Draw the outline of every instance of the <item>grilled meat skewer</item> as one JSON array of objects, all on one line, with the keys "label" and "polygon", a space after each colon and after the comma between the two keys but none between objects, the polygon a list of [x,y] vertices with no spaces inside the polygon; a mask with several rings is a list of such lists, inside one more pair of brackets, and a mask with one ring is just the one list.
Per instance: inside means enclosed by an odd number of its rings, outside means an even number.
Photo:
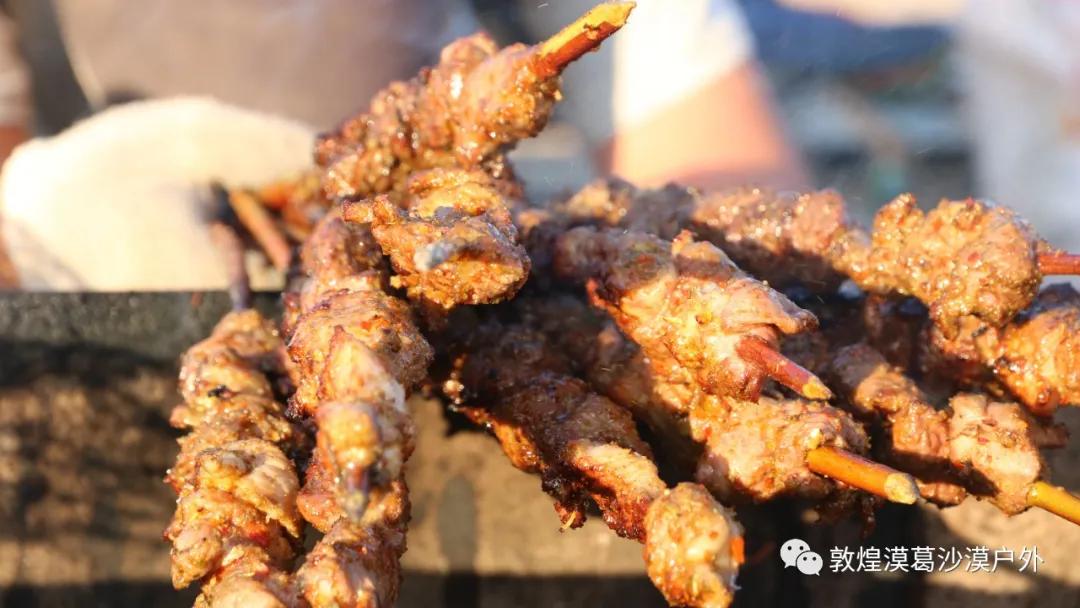
[{"label": "grilled meat skewer", "polygon": [[189,349],[182,360],[180,390],[186,402],[175,409],[170,420],[174,426],[193,430],[180,440],[181,452],[165,480],[179,493],[176,513],[164,536],[173,543],[173,582],[178,588],[202,580],[205,594],[242,585],[236,582],[254,571],[266,576],[267,584],[280,579],[296,553],[302,525],[296,506],[296,495],[299,483],[294,466],[283,451],[294,452],[304,448],[305,436],[285,418],[283,407],[274,401],[272,381],[266,374],[283,374],[282,345],[274,326],[251,309],[228,313],[207,339]]},{"label": "grilled meat skewer", "polygon": [[[836,455],[836,449],[863,453],[869,445],[864,432],[850,416],[835,408],[799,399],[784,400],[762,395],[756,404],[709,395],[696,386],[669,386],[650,367],[634,344],[572,295],[514,302],[525,321],[543,332],[574,362],[575,368],[594,388],[634,414],[655,432],[665,451],[681,467],[696,468],[697,479],[726,501],[761,502],[784,495],[823,500],[838,511],[857,502],[851,489],[837,485],[825,477],[857,471],[857,476],[845,478],[858,488],[898,502],[913,502],[917,495],[910,477],[891,469],[887,471],[873,463],[860,463],[854,456]],[[845,464],[839,468],[827,466],[842,460]],[[814,467],[825,461],[826,467]]]},{"label": "grilled meat skewer", "polygon": [[669,490],[658,476],[649,448],[637,435],[631,415],[605,398],[591,392],[585,383],[570,375],[571,366],[539,333],[522,326],[497,327],[490,324],[474,336],[468,348],[457,358],[455,379],[448,382],[449,392],[458,402],[484,404],[461,408],[474,420],[492,429],[514,466],[541,475],[544,489],[556,499],[556,508],[565,527],[579,527],[584,523],[587,503],[596,502],[608,526],[620,535],[644,542],[648,575],[671,605],[726,607],[731,603],[736,571],[743,558],[741,531],[731,512],[716,503],[700,486],[685,483]]},{"label": "grilled meat skewer", "polygon": [[862,414],[883,416],[887,422],[889,443],[886,449],[896,465],[927,481],[919,486],[926,496],[943,505],[962,502],[966,491],[990,500],[1008,516],[1021,512],[1030,507],[1029,492],[1045,473],[1045,464],[1039,453],[1040,448],[1064,446],[1066,438],[1065,428],[1034,419],[1018,404],[993,400],[981,394],[961,393],[953,396],[946,411],[936,410],[919,388],[898,369],[888,364],[882,355],[864,343],[841,348],[832,364],[838,386]]},{"label": "grilled meat skewer", "polygon": [[781,334],[796,334],[817,327],[814,315],[793,305],[787,298],[744,274],[723,252],[708,243],[696,242],[684,232],[671,243],[645,233],[577,227],[560,236],[555,247],[554,266],[556,275],[565,280],[588,283],[593,302],[611,313],[622,330],[637,343],[657,374],[672,384],[697,384],[711,394],[755,400],[768,376],[812,398],[828,397],[828,389],[815,377],[806,373],[790,374],[791,367],[764,364],[759,357],[746,357],[739,345],[742,340],[758,340],[775,350]]},{"label": "grilled meat skewer", "polygon": [[[406,304],[383,291],[382,259],[372,251],[370,237],[365,228],[345,223],[337,212],[329,213],[316,227],[312,237],[306,243],[301,256],[309,276],[295,299],[288,346],[296,371],[296,391],[289,406],[297,414],[314,415],[319,425],[318,448],[299,502],[306,518],[325,532],[335,523],[325,517],[341,508],[355,521],[360,521],[371,491],[388,488],[401,474],[401,466],[412,450],[413,425],[404,405],[405,392],[426,376],[426,368],[432,357],[431,348],[416,327]],[[326,478],[339,480],[336,489],[327,494],[327,488],[315,481]],[[332,407],[334,415],[319,413],[326,406]]]},{"label": "grilled meat skewer", "polygon": [[533,136],[544,127],[560,95],[559,74],[573,60],[596,46],[624,25],[634,4],[630,2],[613,2],[601,4],[547,42],[533,47],[517,44],[498,50],[493,38],[481,33],[457,40],[443,49],[438,65],[424,70],[409,82],[395,82],[375,95],[367,111],[346,121],[337,131],[322,138],[316,146],[316,162],[326,170],[323,181],[325,193],[333,199],[361,198],[402,188],[405,178],[414,171],[442,167],[480,168],[499,178],[510,175],[502,150],[524,138]]},{"label": "grilled meat skewer", "polygon": [[639,190],[619,179],[597,180],[569,199],[554,203],[551,208],[571,225],[587,224],[613,226],[654,233],[662,238],[672,238],[684,228],[724,249],[737,263],[772,286],[783,287],[796,282],[815,290],[832,290],[846,277],[870,293],[916,296],[930,308],[932,319],[949,336],[954,336],[965,317],[973,317],[990,326],[1000,326],[1031,304],[1043,276],[1064,270],[1073,275],[1070,255],[1053,251],[1022,219],[1006,208],[978,200],[942,201],[927,214],[918,209],[914,197],[904,194],[880,209],[871,234],[847,217],[843,199],[832,190],[799,195],[756,189],[743,189],[705,194],[671,185],[657,190]]},{"label": "grilled meat skewer", "polygon": [[1049,415],[1060,405],[1080,405],[1080,295],[1070,286],[1062,284],[1049,287],[1040,292],[1032,306],[1003,327],[994,327],[972,320],[962,324],[960,332],[950,339],[934,327],[927,327],[920,365],[926,371],[967,384],[979,385],[999,382],[1036,414]]},{"label": "grilled meat skewer", "polygon": [[517,185],[507,181],[498,182],[481,171],[439,169],[413,174],[408,180],[405,198],[382,194],[369,201],[347,204],[343,216],[347,221],[370,225],[372,235],[390,259],[396,274],[391,281],[394,286],[405,288],[410,299],[445,311],[457,305],[494,303],[512,297],[528,278],[530,265],[525,250],[518,242],[517,230],[512,222],[510,208],[521,204],[512,199],[520,196]]}]

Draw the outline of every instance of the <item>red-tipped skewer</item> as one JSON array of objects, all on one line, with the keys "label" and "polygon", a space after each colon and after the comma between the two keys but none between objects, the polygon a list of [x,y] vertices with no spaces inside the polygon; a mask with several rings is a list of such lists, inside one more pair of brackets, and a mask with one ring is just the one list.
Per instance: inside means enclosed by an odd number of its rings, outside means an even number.
[{"label": "red-tipped skewer", "polygon": [[1038,253],[1037,259],[1038,267],[1041,274],[1046,275],[1080,275],[1080,254],[1069,253],[1065,252]]},{"label": "red-tipped skewer", "polygon": [[736,344],[736,352],[763,370],[767,375],[781,384],[790,388],[803,397],[813,400],[829,400],[832,396],[832,392],[817,376],[781,354],[765,341],[755,337],[745,337]]}]

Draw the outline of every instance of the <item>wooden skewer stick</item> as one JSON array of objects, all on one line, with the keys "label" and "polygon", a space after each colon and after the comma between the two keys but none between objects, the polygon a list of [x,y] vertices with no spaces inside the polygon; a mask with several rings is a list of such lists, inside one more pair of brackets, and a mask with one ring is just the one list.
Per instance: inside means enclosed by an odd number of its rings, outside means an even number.
[{"label": "wooden skewer stick", "polygon": [[249,309],[252,303],[252,297],[249,278],[247,273],[244,254],[245,248],[240,238],[232,227],[222,222],[214,222],[210,227],[211,238],[215,243],[223,255],[228,279],[228,290],[234,310],[239,311]]},{"label": "wooden skewer stick", "polygon": [[635,2],[608,2],[598,5],[540,45],[536,57],[534,69],[536,74],[542,78],[552,77],[560,73],[571,63],[586,53],[595,49],[607,38],[624,26],[630,13],[635,6]]},{"label": "wooden skewer stick", "polygon": [[820,447],[808,452],[806,459],[808,467],[815,473],[838,480],[865,491],[883,497],[890,501],[903,504],[914,504],[920,495],[915,480],[909,475],[842,449],[831,447]]},{"label": "wooden skewer stick", "polygon": [[832,392],[817,376],[781,354],[765,341],[754,337],[747,337],[740,340],[736,345],[736,352],[764,370],[767,375],[781,384],[790,388],[802,396],[812,400],[829,400],[832,396]]},{"label": "wooden skewer stick", "polygon": [[270,260],[274,267],[282,271],[287,271],[291,256],[291,249],[284,235],[278,227],[267,210],[253,194],[236,189],[228,192],[229,203],[243,227],[253,236]]},{"label": "wooden skewer stick", "polygon": [[1033,484],[1028,493],[1027,500],[1029,505],[1043,509],[1075,524],[1080,525],[1080,498],[1059,487],[1039,480]]},{"label": "wooden skewer stick", "polygon": [[256,198],[266,207],[275,210],[280,210],[285,207],[296,188],[296,180],[284,179],[263,186],[259,188],[256,194]]},{"label": "wooden skewer stick", "polygon": [[1067,253],[1063,252],[1055,252],[1051,253],[1040,253],[1037,257],[1037,261],[1039,270],[1042,275],[1080,275],[1080,254]]}]

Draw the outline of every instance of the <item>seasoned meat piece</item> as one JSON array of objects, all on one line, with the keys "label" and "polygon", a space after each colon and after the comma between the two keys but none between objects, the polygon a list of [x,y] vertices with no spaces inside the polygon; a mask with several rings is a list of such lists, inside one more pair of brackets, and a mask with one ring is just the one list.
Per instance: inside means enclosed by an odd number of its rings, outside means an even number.
[{"label": "seasoned meat piece", "polygon": [[754,188],[714,193],[701,196],[690,215],[690,226],[699,236],[716,244],[748,271],[773,286],[780,287],[798,283],[815,290],[826,291],[834,289],[848,276],[859,273],[864,268],[869,238],[848,216],[842,197],[836,191],[826,190],[797,195],[777,193]]},{"label": "seasoned meat piece", "polygon": [[188,481],[193,487],[222,491],[260,510],[266,518],[280,523],[291,536],[298,537],[300,533],[300,517],[294,505],[298,484],[293,465],[274,444],[260,439],[247,439],[226,444],[222,447],[205,450],[200,454],[193,479]]},{"label": "seasoned meat piece", "polygon": [[919,209],[913,196],[903,195],[881,209],[875,219],[871,262],[866,272],[855,276],[856,282],[867,291],[913,295],[928,305],[933,321],[950,337],[957,333],[961,318],[971,315],[992,326],[1001,326],[1030,304],[1037,292],[1041,279],[1036,256],[1043,245],[1029,225],[1010,210],[977,200],[943,201],[926,215]]},{"label": "seasoned meat piece", "polygon": [[[180,391],[189,409],[199,409],[202,400],[209,400],[211,409],[217,396],[226,392],[230,394],[248,394],[272,398],[272,386],[267,374],[284,374],[284,365],[279,334],[272,323],[253,310],[228,313],[216,326],[210,337],[190,348],[181,359]],[[176,416],[177,421],[185,416]]]},{"label": "seasoned meat piece", "polygon": [[300,251],[301,269],[305,277],[293,279],[283,298],[285,306],[282,323],[282,332],[290,338],[301,315],[314,308],[326,298],[340,292],[383,290],[389,286],[388,268],[381,251],[368,226],[344,222],[339,207],[333,209],[319,221],[310,237],[304,243]]},{"label": "seasoned meat piece", "polygon": [[1033,306],[1002,331],[999,354],[994,360],[993,369],[1004,384],[1024,403],[1037,412],[1050,411],[1059,404],[1080,405],[1080,295],[1071,286],[1062,284],[1050,287],[1040,292]]},{"label": "seasoned meat piece", "polygon": [[387,486],[402,476],[404,463],[411,454],[415,432],[400,395],[396,402],[330,402],[322,404],[315,414],[318,426],[316,450],[306,474],[306,482],[299,499],[300,509],[307,520],[325,532],[343,511],[358,522],[367,507],[370,493]]},{"label": "seasoned meat piece", "polygon": [[945,379],[958,386],[976,388],[997,393],[1002,393],[993,371],[993,362],[1000,352],[1000,331],[971,316],[960,321],[959,329],[953,338],[947,338],[941,329],[928,320],[924,321],[916,356],[916,367],[926,378]]},{"label": "seasoned meat piece", "polygon": [[267,564],[261,560],[247,556],[238,560],[230,562],[229,566],[221,576],[205,584],[194,604],[195,608],[292,608],[301,606],[300,598],[293,587],[291,577],[284,572]]},{"label": "seasoned meat piece", "polygon": [[394,82],[374,97],[367,111],[346,121],[336,132],[322,137],[316,148],[316,163],[325,168],[324,189],[330,198],[363,197],[400,188],[406,176],[417,170],[444,167],[482,168],[494,175],[505,175],[504,149],[522,139],[536,135],[545,125],[560,95],[559,74],[571,61],[618,30],[625,22],[633,3],[609,3],[600,6],[548,42],[534,47],[517,44],[499,50],[491,37],[479,33],[456,41],[443,49],[439,63],[406,82]]},{"label": "seasoned meat piece", "polygon": [[801,284],[817,291],[834,290],[847,275],[861,268],[868,252],[869,238],[847,215],[844,203],[839,194],[828,190],[798,195],[777,193],[759,189],[742,189],[704,194],[672,184],[656,189],[639,189],[617,178],[604,178],[591,183],[568,199],[551,205],[552,210],[566,219],[567,224],[618,227],[633,231],[650,232],[662,239],[673,239],[685,228],[718,246],[743,268],[775,288]]},{"label": "seasoned meat piece", "polygon": [[811,471],[806,462],[806,454],[817,447],[830,446],[858,453],[867,451],[869,442],[862,428],[844,412],[824,404],[798,399],[778,399],[762,396],[756,404],[730,399],[713,399],[690,413],[690,425],[694,438],[706,446],[696,473],[696,479],[723,500],[750,500],[758,503],[784,494],[818,500],[829,498],[836,501],[849,490]]},{"label": "seasoned meat piece", "polygon": [[[492,429],[514,466],[541,475],[543,488],[553,497],[565,528],[583,525],[589,500],[598,505],[607,525],[619,535],[645,541],[647,569],[651,578],[666,597],[680,599],[687,606],[728,606],[733,590],[735,570],[741,561],[741,536],[730,512],[718,505],[701,487],[686,483],[670,493],[658,476],[648,446],[638,437],[631,415],[607,399],[590,392],[586,384],[567,374],[572,364],[546,341],[543,335],[526,327],[490,324],[474,337],[474,343],[458,357],[455,385],[462,387],[456,398],[485,405],[462,408],[470,417]],[[696,529],[708,534],[707,540],[673,529],[673,518],[681,514],[697,516]]]},{"label": "seasoned meat piece", "polygon": [[699,390],[694,385],[672,386],[666,384],[654,375],[640,348],[620,332],[609,315],[589,305],[579,297],[564,293],[542,297],[519,298],[514,301],[514,308],[526,323],[544,334],[547,340],[572,361],[575,371],[590,382],[593,387],[630,411],[656,430],[669,425],[672,418],[685,414],[697,399]]},{"label": "seasoned meat piece", "polygon": [[1060,405],[1080,405],[1080,295],[1069,285],[1055,285],[1042,290],[1032,306],[1003,327],[993,327],[972,318],[963,321],[956,336],[950,339],[936,327],[927,327],[919,366],[924,372],[951,379],[962,385],[995,389],[998,382],[1037,415],[1049,415]]},{"label": "seasoned meat piece", "polygon": [[644,233],[580,227],[567,232],[557,242],[555,272],[566,280],[591,281],[593,300],[613,316],[621,329],[639,345],[658,376],[675,385],[696,383],[709,393],[755,399],[767,374],[757,363],[747,360],[737,348],[741,339],[754,338],[775,348],[780,334],[800,333],[817,326],[814,316],[791,303],[787,298],[742,273],[723,252],[707,243],[695,242],[685,233],[671,243]]},{"label": "seasoned meat piece", "polygon": [[346,209],[346,216],[351,222],[370,223],[372,232],[383,251],[388,254],[397,274],[393,279],[394,285],[405,288],[411,299],[447,310],[457,305],[494,303],[512,297],[528,277],[530,264],[511,218],[510,207],[519,204],[509,199],[503,188],[482,171],[434,170],[413,175],[408,181],[408,193],[400,205],[385,194],[361,203],[350,204]]},{"label": "seasoned meat piece", "polygon": [[[293,403],[297,411],[313,412],[323,397],[323,376],[336,365],[352,366],[351,357],[337,353],[354,354],[357,350],[349,346],[354,339],[375,353],[390,375],[403,386],[413,386],[426,376],[426,368],[432,357],[432,350],[413,322],[411,312],[405,303],[379,290],[339,291],[300,317],[288,345],[289,352],[301,373]],[[338,383],[334,394],[324,397],[336,400],[352,399],[351,391],[364,392],[367,388],[359,384]]]},{"label": "seasoned meat piece", "polygon": [[300,520],[294,504],[299,481],[292,465],[273,444],[260,440],[244,440],[203,452],[199,458],[194,475],[184,486],[177,503],[177,511],[164,536],[173,543],[173,584],[179,588],[215,573],[238,554],[249,554],[276,568],[286,568],[294,555],[294,544],[300,533]]},{"label": "seasoned meat piece", "polygon": [[551,205],[552,211],[565,218],[569,226],[591,225],[601,227],[617,227],[636,232],[649,232],[662,239],[671,240],[688,227],[688,217],[698,199],[694,191],[672,184],[656,189],[639,189],[627,182],[616,177],[607,177],[593,181],[564,201],[558,201]]},{"label": "seasoned meat piece", "polygon": [[[514,462],[540,473],[545,487],[559,502],[557,508],[566,526],[578,527],[584,523],[586,503],[591,497],[599,502],[609,525],[623,536],[641,538],[641,519],[647,506],[664,488],[656,475],[648,446],[638,438],[631,415],[608,400],[589,391],[585,383],[569,375],[570,365],[561,354],[553,351],[541,335],[521,327],[507,328],[502,335],[488,337],[489,345],[469,351],[461,365],[459,381],[486,408],[469,412],[474,419],[494,429]],[[630,472],[641,469],[643,474],[621,477],[617,471]]]},{"label": "seasoned meat piece", "polygon": [[832,362],[831,375],[836,378],[835,385],[860,415],[883,418],[885,444],[878,447],[886,461],[916,476],[922,496],[940,505],[960,504],[967,495],[961,480],[952,470],[948,413],[934,409],[916,384],[895,367],[889,365],[882,354],[865,344],[857,344],[840,349]]},{"label": "seasoned meat piece", "polygon": [[949,437],[953,462],[976,475],[988,486],[975,493],[987,496],[1000,509],[1010,516],[1028,509],[1027,497],[1030,488],[1043,474],[1045,465],[1038,448],[1064,445],[1066,434],[1063,427],[1055,425],[1045,425],[1035,420],[1019,404],[993,401],[984,395],[972,394],[959,394],[950,401]]},{"label": "seasoned meat piece", "polygon": [[[286,419],[281,405],[265,397],[242,395],[216,399],[217,407],[210,410],[203,410],[201,419],[195,420],[188,418],[184,420],[185,425],[193,428],[192,432],[178,439],[180,447],[176,465],[167,472],[166,480],[178,493],[187,479],[193,474],[197,459],[203,451],[246,439],[261,439],[276,445],[289,452],[300,452],[307,444],[305,435]],[[190,409],[179,406],[173,411],[188,411]]]},{"label": "seasoned meat piece", "polygon": [[363,518],[359,523],[346,518],[340,519],[313,548],[295,575],[296,589],[310,608],[352,607],[361,608],[372,608],[395,605],[401,581],[400,558],[405,549],[405,526],[409,514],[408,495],[404,482],[399,480],[394,482],[365,513]]},{"label": "seasoned meat piece", "polygon": [[300,598],[293,588],[291,577],[284,572],[250,556],[246,556],[230,563],[227,569],[217,578],[205,584],[194,604],[195,608],[292,608],[300,606]]},{"label": "seasoned meat piece", "polygon": [[264,562],[280,568],[285,568],[295,555],[293,544],[280,524],[266,519],[265,514],[225,492],[213,490],[192,490],[178,501],[175,515],[164,537],[172,543],[172,580],[174,587],[181,588],[214,573],[223,566],[223,560],[229,555],[251,553]]},{"label": "seasoned meat piece", "polygon": [[732,602],[737,571],[744,559],[741,527],[734,519],[730,511],[719,506],[705,490],[695,484],[683,483],[667,491],[653,503],[646,517],[647,537],[645,551],[649,577],[671,606],[727,607]]},{"label": "seasoned meat piece", "polygon": [[342,218],[341,207],[335,207],[321,219],[314,229],[311,236],[305,240],[300,255],[302,269],[310,276],[323,282],[326,286],[317,291],[324,292],[334,289],[333,282],[369,271],[386,272],[385,264],[382,253],[369,228],[361,224],[349,223]]}]

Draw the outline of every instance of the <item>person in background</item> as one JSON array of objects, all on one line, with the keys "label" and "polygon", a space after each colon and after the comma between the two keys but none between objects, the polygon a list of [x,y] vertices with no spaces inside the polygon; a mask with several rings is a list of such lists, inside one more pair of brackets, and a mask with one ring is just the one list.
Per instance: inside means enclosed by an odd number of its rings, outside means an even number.
[{"label": "person in background", "polygon": [[[749,184],[768,185],[785,188],[801,188],[809,185],[806,169],[776,113],[771,90],[758,65],[750,32],[738,5],[730,0],[640,0],[627,26],[595,55],[569,68],[565,75],[566,99],[555,114],[584,131],[595,173],[613,173],[642,185],[660,185],[671,180],[707,189]],[[588,0],[555,0],[536,6],[535,2],[522,4],[521,13],[530,31],[540,38],[591,4]]]},{"label": "person in background", "polygon": [[[100,290],[133,289],[201,289],[224,286],[226,278],[206,228],[216,205],[206,186],[213,179],[237,186],[262,183],[297,173],[310,164],[313,135],[364,107],[371,96],[390,81],[407,77],[436,60],[442,45],[478,27],[465,0],[184,0],[6,0],[7,19],[0,31],[0,155],[4,156],[29,132],[53,136],[28,142],[14,153],[0,176],[0,251],[0,282],[28,289]],[[280,276],[256,270],[252,278],[258,287],[280,284]]]},{"label": "person in background", "polygon": [[936,25],[952,29],[956,41],[952,58],[959,77],[962,113],[972,147],[977,194],[1014,208],[1031,221],[1039,232],[1053,245],[1071,250],[1080,249],[1080,234],[1074,229],[1080,221],[1080,206],[1075,197],[1080,188],[1080,43],[1080,4],[1071,0],[1026,1],[1022,0],[780,0],[788,7],[840,16],[855,23],[876,27]]}]

